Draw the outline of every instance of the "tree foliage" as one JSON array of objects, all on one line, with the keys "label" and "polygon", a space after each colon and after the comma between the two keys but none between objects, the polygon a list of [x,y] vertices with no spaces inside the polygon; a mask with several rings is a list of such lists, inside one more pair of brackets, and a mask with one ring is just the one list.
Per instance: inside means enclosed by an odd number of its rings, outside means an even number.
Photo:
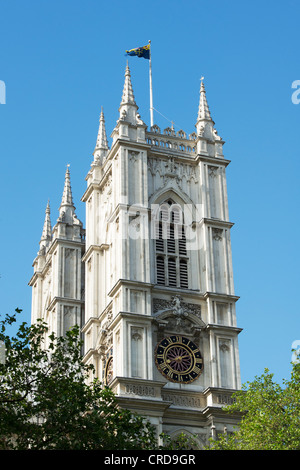
[{"label": "tree foliage", "polygon": [[211,449],[234,450],[300,450],[300,363],[296,361],[292,364],[292,370],[290,380],[283,380],[282,386],[273,381],[274,374],[270,373],[267,368],[260,377],[255,377],[254,382],[247,382],[242,388],[242,390],[234,393],[235,403],[227,407],[227,412],[239,412],[243,415],[238,428],[233,434],[228,436],[223,435],[216,441],[212,442]]},{"label": "tree foliage", "polygon": [[[103,387],[99,380],[87,381],[94,368],[82,362],[81,348],[82,344],[79,338],[79,328],[75,327],[69,330],[64,337],[57,337],[53,334],[49,335],[47,326],[42,320],[30,326],[23,322],[12,339],[7,333],[7,328],[16,321],[16,313],[0,321],[0,341],[5,345],[5,360],[0,363],[0,450],[49,450],[120,450],[157,449],[158,445],[154,427],[144,417],[119,407],[116,397],[108,387]],[[274,382],[272,375],[267,368],[263,375],[244,385],[241,391],[234,393],[235,402],[226,408],[227,412],[241,413],[242,418],[236,431],[230,435],[223,435],[209,446],[209,450],[300,450],[300,362],[294,361],[290,379],[283,381],[283,387]],[[165,441],[164,449],[173,450],[195,448],[186,436],[181,436],[178,442],[172,442],[168,436],[163,436]],[[47,334],[48,344],[47,350],[42,347]]]},{"label": "tree foliage", "polygon": [[91,366],[83,365],[78,327],[71,328],[64,337],[57,338],[54,334],[49,334],[49,346],[46,350],[41,347],[47,333],[47,325],[41,321],[28,327],[25,322],[20,326],[16,335],[11,338],[7,333],[7,327],[16,321],[16,314],[7,316],[0,323],[0,340],[5,344],[5,360],[0,365],[0,450],[45,450],[49,449],[62,450],[93,450],[98,449],[110,450],[153,449],[157,446],[154,427],[141,416],[120,408],[114,395],[108,387],[103,387],[97,379],[88,384],[87,379],[91,371]]}]

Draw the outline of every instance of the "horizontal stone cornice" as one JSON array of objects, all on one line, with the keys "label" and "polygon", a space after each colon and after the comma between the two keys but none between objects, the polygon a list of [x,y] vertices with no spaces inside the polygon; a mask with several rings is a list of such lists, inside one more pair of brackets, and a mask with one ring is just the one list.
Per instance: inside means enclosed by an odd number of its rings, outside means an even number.
[{"label": "horizontal stone cornice", "polygon": [[56,238],[49,247],[48,254],[52,254],[55,249],[60,245],[69,248],[83,248],[85,245],[85,240],[72,240],[68,239]]},{"label": "horizontal stone cornice", "polygon": [[88,199],[94,190],[99,190],[100,188],[100,182],[92,182],[94,183],[90,183],[90,184],[83,195],[81,199],[82,202],[87,202]]},{"label": "horizontal stone cornice", "polygon": [[99,318],[95,317],[90,317],[84,325],[81,330],[82,333],[86,333],[93,325],[99,326],[100,325],[100,321]]},{"label": "horizontal stone cornice", "polygon": [[83,363],[87,363],[90,359],[96,356],[97,357],[99,357],[100,356],[97,350],[90,348],[85,354],[82,359],[83,361]]},{"label": "horizontal stone cornice", "polygon": [[195,158],[195,159],[197,163],[202,162],[206,163],[215,164],[227,167],[231,162],[232,161],[222,158],[215,157],[199,154],[197,154]]},{"label": "horizontal stone cornice", "polygon": [[93,252],[102,252],[105,250],[109,249],[109,246],[111,245],[106,244],[103,244],[99,245],[90,245],[86,252],[84,254],[81,261],[86,262]]},{"label": "horizontal stone cornice", "polygon": [[226,325],[220,324],[216,324],[212,323],[214,324],[207,324],[206,326],[206,330],[216,330],[228,333],[233,332],[231,333],[239,334],[243,329],[233,326]]},{"label": "horizontal stone cornice", "polygon": [[43,276],[42,272],[35,272],[32,276],[28,283],[29,286],[33,286],[37,281],[39,279],[43,279],[44,276]]},{"label": "horizontal stone cornice", "polygon": [[204,299],[206,300],[210,298],[213,300],[227,302],[236,302],[238,301],[240,297],[232,294],[221,293],[213,292],[205,292],[204,295]]},{"label": "horizontal stone cornice", "polygon": [[32,286],[38,279],[39,278],[43,280],[48,270],[51,266],[52,265],[52,261],[51,257],[48,257],[45,264],[41,270],[34,273],[29,282],[28,285]]},{"label": "horizontal stone cornice", "polygon": [[124,147],[129,147],[136,150],[136,149],[148,151],[151,147],[152,146],[144,142],[130,140],[126,140],[121,138],[118,138],[115,142],[111,149],[111,150],[108,156],[108,159],[113,158],[115,154],[121,147],[126,146]]},{"label": "horizontal stone cornice", "polygon": [[56,296],[51,300],[51,301],[48,307],[48,310],[50,310],[54,308],[58,303],[62,303],[65,305],[77,306],[81,306],[84,305],[84,300],[75,299],[71,298]]},{"label": "horizontal stone cornice", "polygon": [[147,416],[152,416],[163,415],[166,409],[170,406],[171,402],[165,402],[161,400],[161,390],[165,384],[165,382],[137,378],[125,377],[120,377],[116,376],[109,385],[115,394],[120,405],[128,409],[147,412]]},{"label": "horizontal stone cornice", "polygon": [[119,279],[108,293],[109,298],[110,297],[114,296],[117,291],[124,285],[132,287],[136,287],[141,288],[148,289],[152,288],[154,284],[140,281],[129,280],[125,279]]},{"label": "horizontal stone cornice", "polygon": [[153,287],[152,292],[155,296],[155,294],[162,295],[160,294],[174,295],[172,296],[179,295],[185,297],[192,297],[204,299],[204,293],[197,289],[185,289],[177,287],[176,288],[172,287],[162,286],[156,284],[155,286],[153,283]]},{"label": "horizontal stone cornice", "polygon": [[[83,195],[81,199],[81,201],[86,202],[94,190],[100,191],[103,186],[104,186],[111,173],[111,164],[110,164],[103,173],[101,179],[95,179],[91,182]],[[89,174],[86,178],[87,179],[89,178]]]},{"label": "horizontal stone cornice", "polygon": [[203,218],[198,222],[194,222],[194,224],[203,225],[208,225],[212,227],[219,228],[224,228],[231,229],[234,225],[234,223],[229,221],[226,221],[221,219],[211,218],[205,218],[207,217]]},{"label": "horizontal stone cornice", "polygon": [[121,320],[126,319],[132,320],[136,322],[136,321],[140,320],[142,322],[148,322],[150,323],[154,321],[154,317],[151,315],[144,314],[133,312],[127,312],[121,311],[117,313],[117,314],[112,320],[110,326],[112,328],[114,328]]}]

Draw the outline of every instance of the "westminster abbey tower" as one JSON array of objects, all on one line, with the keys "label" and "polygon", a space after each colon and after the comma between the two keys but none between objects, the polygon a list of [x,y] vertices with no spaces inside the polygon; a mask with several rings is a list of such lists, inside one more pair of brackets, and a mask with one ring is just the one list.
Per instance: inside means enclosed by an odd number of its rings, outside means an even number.
[{"label": "westminster abbey tower", "polygon": [[156,427],[158,433],[165,432],[175,439],[180,432],[196,435],[201,447],[220,433],[231,432],[236,422],[234,416],[223,413],[222,408],[231,401],[232,392],[240,388],[238,336],[241,329],[237,327],[235,306],[238,299],[234,292],[230,233],[233,223],[229,221],[226,182],[226,168],[230,161],[223,156],[223,141],[216,131],[207,102],[205,87],[201,82],[199,106],[195,108],[195,131],[188,135],[183,130],[175,131],[173,126],[162,130],[156,124],[148,128],[139,114],[134,95],[130,71],[127,64],[117,123],[111,134],[112,140],[109,148],[103,110],[100,115],[99,129],[92,163],[86,177],[87,187],[82,199],[86,207],[85,227],[76,215],[72,194],[69,167],[66,172],[61,204],[55,226],[51,226],[50,209],[48,204],[38,253],[33,265],[34,273],[30,283],[32,287],[32,324],[40,317],[48,322],[50,330],[61,336],[74,324],[80,324],[84,345],[84,362],[94,364],[97,377],[112,388],[122,406],[146,416]]}]

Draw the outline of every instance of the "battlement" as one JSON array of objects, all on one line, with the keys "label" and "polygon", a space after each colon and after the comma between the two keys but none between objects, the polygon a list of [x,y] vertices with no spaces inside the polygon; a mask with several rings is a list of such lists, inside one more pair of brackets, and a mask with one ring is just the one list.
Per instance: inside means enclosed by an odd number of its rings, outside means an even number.
[{"label": "battlement", "polygon": [[195,142],[197,138],[197,134],[195,132],[190,134],[187,138],[187,134],[183,130],[175,131],[173,127],[172,128],[168,127],[161,132],[161,130],[158,125],[152,126],[150,131],[146,131],[146,139],[147,143],[162,150],[168,150],[192,153],[196,154],[196,146]]}]

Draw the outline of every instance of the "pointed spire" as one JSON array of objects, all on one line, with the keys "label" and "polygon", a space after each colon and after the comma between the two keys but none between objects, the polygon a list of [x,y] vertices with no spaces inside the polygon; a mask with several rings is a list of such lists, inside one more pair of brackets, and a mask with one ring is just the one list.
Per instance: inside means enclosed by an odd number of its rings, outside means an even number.
[{"label": "pointed spire", "polygon": [[60,207],[65,206],[70,206],[74,207],[73,205],[72,190],[71,192],[70,176],[69,165],[68,163],[67,168],[65,175],[65,180],[63,193],[61,205]]},{"label": "pointed spire", "polygon": [[101,111],[99,121],[99,128],[97,137],[96,146],[94,152],[94,161],[93,163],[97,165],[102,165],[103,161],[103,160],[107,155],[108,150],[109,150],[107,137],[105,125],[105,121],[104,116],[103,109],[101,106]]},{"label": "pointed spire", "polygon": [[101,112],[99,120],[99,128],[96,145],[95,150],[99,149],[104,150],[108,150],[108,142],[106,132],[104,115],[102,106],[101,108]]},{"label": "pointed spire", "polygon": [[51,241],[52,235],[51,223],[50,216],[50,208],[49,199],[46,207],[44,224],[41,238],[40,242],[44,242],[42,244],[44,245]]},{"label": "pointed spire", "polygon": [[121,104],[131,104],[136,105],[131,81],[131,76],[128,61],[127,62],[125,73],[125,80],[122,97]]},{"label": "pointed spire", "polygon": [[198,113],[198,117],[197,122],[201,120],[207,120],[212,121],[211,115],[209,109],[207,102],[205,89],[203,81],[203,77],[201,80],[200,92],[200,96]]},{"label": "pointed spire", "polygon": [[70,165],[68,163],[67,168],[65,175],[65,180],[64,187],[61,204],[59,208],[59,218],[58,220],[67,222],[71,223],[75,214],[75,207],[73,203],[72,193],[70,179],[70,174],[69,167]]},{"label": "pointed spire", "polygon": [[[137,115],[138,106],[136,104],[133,91],[131,80],[131,76],[128,64],[127,62],[125,73],[125,79],[122,98],[119,109],[119,113],[120,113],[118,122],[122,121],[124,123],[135,125],[137,124],[137,118],[140,119]],[[129,132],[127,131],[123,134],[124,128],[119,135],[119,137],[122,133],[122,137],[126,136]]]},{"label": "pointed spire", "polygon": [[77,217],[75,211],[75,207],[73,201],[70,179],[69,163],[65,174],[65,180],[64,187],[61,204],[59,208],[59,216],[55,225],[52,231],[52,239],[63,239],[76,240],[81,238],[81,228],[83,225],[81,221]]}]

